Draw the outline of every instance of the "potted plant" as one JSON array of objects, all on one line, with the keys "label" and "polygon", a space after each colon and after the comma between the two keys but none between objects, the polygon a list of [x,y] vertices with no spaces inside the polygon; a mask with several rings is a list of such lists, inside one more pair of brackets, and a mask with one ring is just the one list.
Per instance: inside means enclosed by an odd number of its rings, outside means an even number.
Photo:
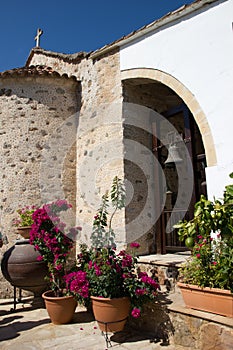
[{"label": "potted plant", "polygon": [[[102,331],[115,332],[122,330],[125,324],[131,309],[131,313],[132,317],[137,318],[140,316],[143,304],[156,299],[159,286],[157,281],[146,273],[138,271],[137,258],[135,255],[135,251],[139,246],[138,242],[134,242],[129,245],[132,249],[132,254],[124,250],[117,252],[115,248],[108,247],[96,248],[94,247],[88,248],[85,244],[81,245],[81,251],[77,259],[78,269],[85,273],[85,277],[88,282],[88,293],[86,301],[91,300],[92,305],[95,318],[98,322],[99,327]],[[108,307],[113,314],[103,314],[104,311],[108,311]]]},{"label": "potted plant", "polygon": [[[124,208],[124,189],[121,180],[115,176],[110,193],[108,192],[103,196],[101,205],[97,213],[94,218],[92,236],[91,234],[92,244],[90,248],[85,244],[80,244],[80,252],[77,258],[77,268],[79,272],[81,271],[80,279],[81,283],[77,286],[77,279],[71,273],[66,277],[67,287],[75,297],[78,290],[78,297],[80,297],[80,287],[85,292],[84,301],[86,305],[91,301],[94,315],[98,323],[100,329],[104,332],[117,332],[123,329],[131,308],[131,315],[136,318],[140,316],[141,310],[144,303],[155,299],[159,288],[158,282],[154,279],[144,272],[140,272],[137,266],[137,258],[134,251],[139,247],[138,243],[134,242],[130,244],[131,253],[125,250],[121,250],[117,252],[114,240],[115,235],[112,226],[113,218],[118,209]],[[112,205],[112,213],[109,220],[108,219],[110,200]]]},{"label": "potted plant", "polygon": [[[197,309],[211,312],[226,316],[233,317],[233,219],[233,185],[227,185],[225,189],[222,200],[217,200],[209,201],[202,196],[201,200],[196,203],[194,217],[190,222],[184,221],[175,225],[182,240],[190,234],[194,236],[194,245],[193,245],[190,259],[181,267],[179,272],[180,276],[178,285],[181,289],[182,294],[187,306]],[[233,173],[229,176],[233,179]],[[204,298],[202,302],[201,295]]]},{"label": "potted plant", "polygon": [[14,218],[13,225],[17,227],[17,233],[21,235],[23,238],[28,239],[30,238],[30,234],[31,226],[33,223],[33,221],[32,216],[35,210],[39,208],[34,205],[30,206],[26,206],[21,208],[18,208],[16,211],[19,217],[15,219]]},{"label": "potted plant", "polygon": [[74,244],[72,237],[82,228],[78,227],[73,227],[66,231],[64,222],[61,221],[59,215],[72,207],[66,200],[57,200],[57,201],[44,205],[32,214],[33,222],[30,234],[30,242],[39,253],[38,260],[46,262],[48,269],[48,276],[46,277],[51,289],[43,293],[43,296],[47,310],[52,322],[56,324],[61,324],[70,322],[73,316],[77,303],[73,297],[69,295],[69,291],[67,291],[64,276],[68,270],[68,258]]}]

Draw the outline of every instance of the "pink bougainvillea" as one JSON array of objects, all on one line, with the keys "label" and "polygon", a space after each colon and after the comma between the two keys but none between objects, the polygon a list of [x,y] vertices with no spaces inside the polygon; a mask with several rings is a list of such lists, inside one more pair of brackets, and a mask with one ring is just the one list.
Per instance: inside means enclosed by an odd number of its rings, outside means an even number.
[{"label": "pink bougainvillea", "polygon": [[61,220],[59,216],[61,212],[67,211],[72,206],[65,200],[59,200],[51,203],[46,204],[34,211],[32,215],[33,222],[30,234],[30,244],[34,245],[34,247],[41,255],[37,258],[46,262],[49,269],[49,274],[48,278],[52,290],[58,295],[62,295],[65,285],[63,277],[66,272],[66,265],[69,254],[74,244],[73,240],[69,238],[70,230],[73,236],[80,228],[72,228],[67,232],[64,231],[66,225]]},{"label": "pink bougainvillea", "polygon": [[[89,248],[83,244],[81,246],[81,253],[78,254],[77,261],[77,265],[80,270],[86,273],[85,277],[88,281],[88,289],[89,293],[88,297],[93,296],[108,298],[129,297],[131,301],[132,311],[132,316],[138,318],[141,314],[141,307],[147,302],[156,298],[158,291],[160,287],[155,277],[151,277],[145,272],[138,271],[137,262],[135,251],[139,246],[138,244],[130,244],[133,249],[132,255],[123,250],[117,253],[115,249],[110,247],[94,248]],[[75,289],[72,290],[75,294]]]}]

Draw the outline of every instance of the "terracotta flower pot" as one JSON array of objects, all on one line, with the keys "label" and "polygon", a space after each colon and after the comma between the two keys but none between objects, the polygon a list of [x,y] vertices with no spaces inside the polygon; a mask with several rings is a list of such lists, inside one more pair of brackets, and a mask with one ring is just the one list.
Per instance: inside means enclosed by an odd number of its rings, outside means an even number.
[{"label": "terracotta flower pot", "polygon": [[95,319],[96,320],[101,331],[113,333],[117,332],[122,331],[124,327],[128,317],[130,309],[130,300],[128,297],[116,298],[111,299],[107,298],[97,297],[91,296],[92,304],[93,311]]},{"label": "terracotta flower pot", "polygon": [[183,299],[187,307],[194,309],[208,312],[229,317],[233,317],[233,294],[229,290],[225,290],[216,288],[203,287],[203,288],[195,285],[191,285],[179,282],[177,284],[181,291]]},{"label": "terracotta flower pot", "polygon": [[53,291],[50,290],[43,293],[42,296],[45,302],[45,304],[47,311],[52,323],[55,324],[65,324],[70,323],[72,319],[77,305],[77,301],[71,296],[55,297]]},{"label": "terracotta flower pot", "polygon": [[31,226],[25,226],[23,227],[17,227],[17,231],[19,235],[20,233],[21,237],[23,237],[25,239],[29,239],[30,237]]}]

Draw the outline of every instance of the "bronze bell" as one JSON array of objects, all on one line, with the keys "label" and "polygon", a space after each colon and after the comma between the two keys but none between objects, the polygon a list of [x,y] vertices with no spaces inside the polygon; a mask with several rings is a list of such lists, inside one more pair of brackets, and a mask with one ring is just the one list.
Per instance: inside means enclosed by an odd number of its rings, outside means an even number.
[{"label": "bronze bell", "polygon": [[168,150],[168,157],[164,164],[166,167],[170,167],[174,165],[174,163],[180,163],[182,162],[182,158],[180,158],[178,150],[178,147],[174,144],[170,144]]}]

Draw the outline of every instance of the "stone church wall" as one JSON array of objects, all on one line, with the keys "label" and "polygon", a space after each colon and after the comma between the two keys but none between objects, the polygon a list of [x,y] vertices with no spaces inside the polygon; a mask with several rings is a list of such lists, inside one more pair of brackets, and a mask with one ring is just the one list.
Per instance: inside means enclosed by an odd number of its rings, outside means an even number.
[{"label": "stone church wall", "polygon": [[[82,65],[82,100],[83,102],[80,114],[80,121],[77,136],[77,219],[83,227],[81,240],[87,242],[89,241],[91,231],[92,227],[93,217],[100,205],[101,196],[111,187],[112,180],[116,175],[123,179],[124,177],[123,152],[122,104],[122,94],[119,65],[119,57],[118,52],[112,52],[98,60],[89,62],[90,66],[85,68]],[[113,225],[116,235],[116,242],[120,248],[125,245],[125,214],[123,209],[114,219]]]},{"label": "stone church wall", "polygon": [[[1,224],[3,233],[7,235],[9,243],[1,248],[1,254],[13,244],[17,237],[16,229],[12,224],[13,219],[17,217],[16,211],[20,206],[33,205],[40,205],[48,200],[54,200],[60,197],[60,192],[73,206],[75,212],[76,164],[76,142],[75,137],[70,141],[68,136],[75,133],[75,125],[70,122],[70,118],[80,107],[79,83],[71,79],[57,77],[13,76],[0,78],[0,121],[1,127],[0,131],[1,167],[0,184],[1,214]],[[0,298],[7,296],[11,293],[11,288],[7,282],[1,278]],[[63,137],[65,128],[69,142]]]},{"label": "stone church wall", "polygon": [[[42,50],[36,50],[28,65],[36,65],[41,64],[52,67],[61,74],[75,75],[81,83],[81,107],[78,120],[77,133],[77,195],[76,199],[77,211],[77,224],[83,227],[81,241],[88,242],[90,237],[92,225],[93,217],[100,205],[101,197],[111,185],[113,177],[116,175],[124,179],[123,151],[122,104],[122,91],[119,64],[119,52],[115,50],[93,61],[89,55],[87,55],[77,63],[71,59],[64,60],[58,55],[44,55]],[[123,210],[115,218],[114,227],[117,227],[117,240],[119,244],[123,246],[125,242],[124,220],[125,214]]]}]

